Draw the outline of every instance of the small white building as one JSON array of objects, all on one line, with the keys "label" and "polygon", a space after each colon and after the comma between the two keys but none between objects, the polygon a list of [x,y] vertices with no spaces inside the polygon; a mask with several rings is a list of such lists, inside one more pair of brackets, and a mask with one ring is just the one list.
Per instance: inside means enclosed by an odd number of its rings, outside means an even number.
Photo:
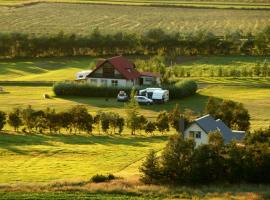
[{"label": "small white building", "polygon": [[148,72],[139,73],[136,69],[135,64],[131,62],[127,59],[121,56],[118,56],[107,59],[103,59],[98,62],[95,69],[85,77],[88,83],[93,84],[100,86],[102,85],[107,86],[131,87],[135,85],[151,85],[160,84],[160,75]]},{"label": "small white building", "polygon": [[245,132],[243,131],[235,131],[231,130],[228,126],[224,124],[222,120],[218,119],[219,120],[216,120],[209,115],[205,115],[205,116],[199,118],[194,121],[184,130],[183,134],[185,139],[189,138],[193,138],[196,144],[196,146],[198,146],[202,144],[208,144],[208,134],[211,132],[215,131],[219,131],[224,139],[224,144],[228,143],[233,140],[242,140],[244,136]]},{"label": "small white building", "polygon": [[87,79],[87,75],[88,75],[93,71],[89,70],[84,70],[86,71],[81,71],[76,74],[76,81],[82,81]]}]

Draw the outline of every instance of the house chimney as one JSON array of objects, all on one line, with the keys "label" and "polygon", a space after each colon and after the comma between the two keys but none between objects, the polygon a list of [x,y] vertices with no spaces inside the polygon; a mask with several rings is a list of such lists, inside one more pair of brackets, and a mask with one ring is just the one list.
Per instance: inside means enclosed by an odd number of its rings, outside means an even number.
[{"label": "house chimney", "polygon": [[184,117],[181,116],[179,120],[179,132],[183,134],[185,129],[185,121]]}]

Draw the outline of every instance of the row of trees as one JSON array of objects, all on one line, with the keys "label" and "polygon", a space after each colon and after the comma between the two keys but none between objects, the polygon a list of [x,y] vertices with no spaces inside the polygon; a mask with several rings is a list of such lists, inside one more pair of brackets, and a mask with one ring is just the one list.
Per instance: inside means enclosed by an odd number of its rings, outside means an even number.
[{"label": "row of trees", "polygon": [[170,130],[170,126],[176,128],[176,121],[178,118],[179,106],[176,106],[174,110],[168,113],[164,111],[158,114],[156,120],[152,121],[148,120],[144,115],[139,114],[139,106],[133,98],[126,106],[127,117],[125,118],[114,112],[106,112],[100,111],[95,115],[89,114],[85,106],[79,105],[74,106],[66,111],[56,112],[54,109],[48,108],[44,110],[36,110],[29,106],[23,109],[15,108],[11,112],[7,113],[0,111],[0,132],[6,124],[14,128],[15,133],[21,131],[27,133],[56,133],[65,132],[71,134],[83,133],[92,134],[94,129],[100,134],[121,134],[123,131],[125,126],[131,130],[131,134],[134,135],[139,132],[143,131],[148,134],[153,134],[154,131],[160,131],[162,134]]},{"label": "row of trees", "polygon": [[[225,183],[241,183],[245,182],[254,183],[270,183],[270,175],[269,171],[270,165],[270,156],[269,143],[265,142],[270,140],[270,128],[265,129],[256,134],[256,139],[252,135],[254,134],[247,135],[244,144],[240,145],[234,142],[224,145],[221,134],[218,132],[209,133],[209,144],[200,146],[196,148],[193,140],[185,140],[179,135],[172,136],[159,158],[152,150],[139,170],[142,172],[142,179],[145,183],[172,184],[184,185],[185,184],[202,184]],[[263,141],[264,137],[268,140]]]},{"label": "row of trees", "polygon": [[269,63],[266,59],[265,61],[261,63],[257,63],[257,64],[253,66],[236,68],[236,67],[231,68],[219,66],[220,67],[210,67],[209,69],[199,68],[199,67],[194,70],[187,68],[182,67],[177,68],[173,68],[173,72],[172,72],[175,77],[227,77],[270,77],[270,67]]},{"label": "row of trees", "polygon": [[160,29],[153,29],[148,31],[143,34],[118,32],[114,34],[105,34],[96,29],[89,35],[84,36],[73,34],[65,34],[62,32],[56,35],[46,35],[40,36],[17,33],[0,33],[0,57],[34,57],[57,56],[100,55],[133,54],[156,54],[161,51],[170,56],[185,55],[238,55],[242,54],[249,55],[269,55],[270,31],[270,27],[266,27],[265,29],[255,34],[248,33],[244,35],[241,31],[229,33],[223,36],[218,36],[210,32],[203,30],[194,33],[184,34],[177,32],[168,33]]},{"label": "row of trees", "polygon": [[[136,94],[134,89],[131,94],[131,99],[129,103],[125,104],[126,118],[124,118],[117,113],[113,112],[99,112],[94,116],[90,114],[85,106],[77,105],[67,110],[68,111],[57,112],[53,109],[48,108],[45,110],[35,110],[30,106],[24,109],[15,108],[12,112],[8,113],[0,112],[0,129],[1,131],[6,123],[7,123],[17,131],[22,127],[22,132],[35,132],[42,133],[46,132],[53,133],[58,133],[64,130],[69,133],[77,133],[79,132],[92,133],[95,127],[98,133],[113,134],[121,134],[123,131],[125,126],[130,130],[132,135],[135,135],[139,130],[139,132],[143,131],[148,134],[153,134],[154,131],[158,131],[162,134],[169,131],[171,127],[176,131],[181,131],[179,125],[180,118],[183,120],[186,127],[197,117],[191,110],[186,109],[181,112],[178,103],[170,112],[164,111],[158,113],[154,121],[148,120],[145,116],[140,114],[140,108],[136,100],[132,97]],[[241,103],[225,100],[221,102],[210,97],[206,106],[205,111],[206,114],[211,114],[215,119],[219,118],[232,129],[245,130],[245,131],[249,130],[250,122],[249,123],[250,117],[248,112]]]}]

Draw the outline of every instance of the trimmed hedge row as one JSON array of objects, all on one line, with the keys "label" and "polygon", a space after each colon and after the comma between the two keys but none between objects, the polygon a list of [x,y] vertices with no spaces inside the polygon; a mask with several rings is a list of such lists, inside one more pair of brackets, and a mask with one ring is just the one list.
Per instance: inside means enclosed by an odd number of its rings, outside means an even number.
[{"label": "trimmed hedge row", "polygon": [[[92,85],[87,83],[67,82],[59,82],[55,84],[54,83],[53,90],[56,96],[73,96],[94,97],[105,97],[103,98],[116,97],[121,89],[122,90],[123,90],[130,94],[132,89],[131,87],[112,87],[100,86]],[[196,93],[197,89],[197,85],[195,81],[191,80],[185,80],[187,81],[182,81],[175,84],[176,85],[165,86],[164,88],[168,89],[170,93],[170,99],[176,99],[185,97],[190,96]],[[136,87],[136,91],[144,88],[146,87]]]}]

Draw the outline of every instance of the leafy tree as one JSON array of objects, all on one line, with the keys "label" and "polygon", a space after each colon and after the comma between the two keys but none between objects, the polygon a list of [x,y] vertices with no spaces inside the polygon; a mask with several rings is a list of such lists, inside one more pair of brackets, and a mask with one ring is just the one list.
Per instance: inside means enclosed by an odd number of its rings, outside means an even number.
[{"label": "leafy tree", "polygon": [[157,157],[154,151],[152,149],[147,156],[146,160],[145,160],[140,168],[140,172],[142,172],[142,176],[141,179],[144,183],[148,184],[158,182],[158,181],[160,178],[161,174],[159,162]]},{"label": "leafy tree", "polygon": [[247,144],[264,143],[268,144],[270,147],[270,126],[267,128],[255,130],[252,132],[248,132],[245,136],[245,143]]},{"label": "leafy tree", "polygon": [[1,131],[6,123],[6,113],[2,111],[0,111],[0,131]]},{"label": "leafy tree", "polygon": [[219,103],[214,97],[210,97],[208,100],[208,101],[205,108],[205,113],[209,114],[215,118],[217,117],[219,108]]},{"label": "leafy tree", "polygon": [[131,134],[134,135],[135,135],[136,130],[137,130],[140,123],[139,118],[139,111],[138,113],[139,107],[138,103],[135,99],[135,90],[133,87],[130,97],[130,102],[126,104],[126,109],[127,117],[126,122],[127,120],[127,127],[131,129]]},{"label": "leafy tree", "polygon": [[145,128],[145,132],[149,134],[151,134],[156,130],[156,126],[155,123],[151,122],[152,121],[147,121],[147,122],[144,128]]},{"label": "leafy tree", "polygon": [[167,112],[165,111],[161,112],[160,112],[157,117],[156,120],[156,126],[159,132],[160,131],[162,133],[166,132],[164,131],[169,131],[169,117]]},{"label": "leafy tree", "polygon": [[18,108],[14,108],[16,109],[12,109],[14,110],[8,114],[8,124],[12,127],[14,128],[15,132],[17,132],[19,128],[19,127],[23,125],[22,120],[20,114],[21,116],[21,110]]},{"label": "leafy tree", "polygon": [[102,112],[100,116],[101,126],[102,130],[104,133],[108,133],[108,131],[110,128],[110,121],[109,117],[106,113]]},{"label": "leafy tree", "polygon": [[33,107],[29,105],[27,108],[23,109],[21,114],[22,116],[23,123],[26,127],[28,130],[28,132],[32,132],[32,130],[35,126],[34,114],[35,110],[31,108]]},{"label": "leafy tree", "polygon": [[125,123],[125,121],[123,117],[118,117],[117,120],[118,134],[121,134],[123,131]]},{"label": "leafy tree", "polygon": [[66,111],[62,112],[61,112],[56,115],[60,118],[59,119],[60,127],[63,128],[65,128],[67,132],[71,133],[72,131],[72,122],[73,118],[71,113],[69,112],[64,112]]},{"label": "leafy tree", "polygon": [[175,135],[170,137],[169,141],[166,146],[163,152],[162,151],[161,161],[162,173],[166,182],[180,184],[188,183],[190,181],[191,173],[191,165],[193,153],[195,145],[194,141],[192,140],[185,140],[181,137],[179,135]]},{"label": "leafy tree", "polygon": [[60,120],[55,110],[56,109],[52,109],[48,107],[45,111],[44,113],[45,123],[46,128],[48,129],[50,133],[57,132],[60,128]]},{"label": "leafy tree", "polygon": [[178,131],[179,131],[179,122],[181,115],[180,111],[179,104],[176,104],[173,110],[169,113],[169,117],[170,125]]}]

